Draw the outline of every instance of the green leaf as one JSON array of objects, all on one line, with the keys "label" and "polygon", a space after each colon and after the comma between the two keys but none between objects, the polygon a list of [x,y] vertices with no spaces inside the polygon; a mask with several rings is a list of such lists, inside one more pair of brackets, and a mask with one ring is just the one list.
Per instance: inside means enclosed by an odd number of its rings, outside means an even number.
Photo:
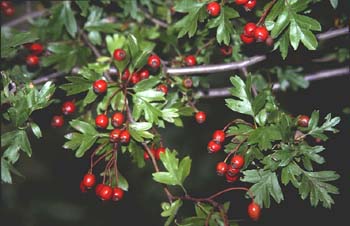
[{"label": "green leaf", "polygon": [[162,217],[167,217],[167,219],[164,225],[166,226],[170,226],[173,222],[174,218],[175,218],[178,211],[181,207],[183,203],[182,200],[179,199],[174,202],[170,203],[166,203],[169,205],[163,205],[163,210],[161,214]]},{"label": "green leaf", "polygon": [[30,124],[32,131],[37,138],[41,138],[42,137],[42,133],[40,128],[36,123],[32,122]]},{"label": "green leaf", "polygon": [[339,131],[335,128],[334,128],[340,121],[340,117],[336,117],[332,118],[331,114],[327,114],[325,118],[325,121],[321,126],[317,127],[318,117],[318,111],[317,113],[313,113],[311,118],[310,121],[308,129],[310,129],[310,132],[309,130],[308,135],[310,135],[316,138],[319,138],[326,141],[327,137],[327,136],[323,133],[327,131],[331,132],[336,133]]},{"label": "green leaf", "polygon": [[65,1],[63,4],[64,6],[61,12],[60,18],[61,18],[63,22],[68,33],[69,33],[74,39],[77,32],[77,23],[74,16],[73,12],[70,5],[71,4],[69,1]]},{"label": "green leaf", "polygon": [[338,0],[329,0],[333,8],[336,9],[338,5]]},{"label": "green leaf", "polygon": [[253,132],[252,131],[248,139],[248,143],[251,145],[254,144],[258,144],[259,148],[263,150],[271,149],[272,147],[272,142],[282,139],[280,131],[277,126],[267,126],[263,127],[260,127],[256,128]]},{"label": "green leaf", "polygon": [[132,140],[129,145],[128,148],[128,150],[131,155],[133,159],[132,161],[140,168],[143,168],[145,166],[144,155],[144,151],[137,143]]},{"label": "green leaf", "polygon": [[81,10],[81,15],[85,17],[87,16],[89,7],[89,2],[84,0],[76,0],[75,2],[79,7]]},{"label": "green leaf", "polygon": [[155,77],[151,76],[150,78],[143,80],[137,83],[133,88],[134,91],[137,92],[148,90],[156,86],[159,82],[159,77]]},{"label": "green leaf", "polygon": [[6,58],[15,56],[17,50],[24,44],[33,42],[38,39],[39,39],[38,36],[31,32],[12,32],[14,33],[10,37],[6,37],[2,36],[1,39],[1,58]]},{"label": "green leaf", "polygon": [[136,122],[129,124],[129,127],[135,130],[148,130],[152,127],[152,123],[146,122]]},{"label": "green leaf", "polygon": [[2,182],[12,184],[12,179],[10,171],[11,164],[8,162],[2,157],[1,160],[1,178]]}]

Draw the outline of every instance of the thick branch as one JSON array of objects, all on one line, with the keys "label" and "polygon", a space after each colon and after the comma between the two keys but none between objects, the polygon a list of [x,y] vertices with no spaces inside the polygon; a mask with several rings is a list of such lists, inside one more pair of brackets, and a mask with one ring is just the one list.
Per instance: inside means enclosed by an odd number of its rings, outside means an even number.
[{"label": "thick branch", "polygon": [[334,38],[340,36],[349,34],[349,30],[348,27],[344,27],[346,28],[342,28],[334,30],[330,30],[326,32],[322,33],[316,35],[317,39],[320,40],[320,41],[329,39]]}]

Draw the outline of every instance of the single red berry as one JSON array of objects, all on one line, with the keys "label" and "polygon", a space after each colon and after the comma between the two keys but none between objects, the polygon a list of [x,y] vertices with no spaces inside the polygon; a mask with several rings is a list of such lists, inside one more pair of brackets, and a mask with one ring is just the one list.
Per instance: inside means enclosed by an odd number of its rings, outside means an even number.
[{"label": "single red berry", "polygon": [[120,138],[121,130],[119,129],[115,129],[111,131],[109,137],[110,142],[114,143],[118,142]]},{"label": "single red berry", "polygon": [[113,188],[112,200],[115,201],[121,200],[122,199],[124,195],[124,191],[118,187],[114,187],[116,188]]},{"label": "single red berry", "polygon": [[238,181],[236,180],[240,177],[238,175],[234,176],[232,176],[227,173],[225,174],[226,180],[228,183],[232,183],[236,181]]},{"label": "single red berry", "polygon": [[59,115],[59,116],[56,115],[55,117],[54,115],[51,121],[51,125],[53,128],[57,128],[62,127],[64,123],[64,119],[63,116]]},{"label": "single red berry", "polygon": [[207,10],[208,14],[214,17],[218,16],[220,13],[221,8],[219,3],[215,2],[211,2],[207,4]]},{"label": "single red berry", "polygon": [[256,28],[256,24],[251,22],[248,23],[244,26],[243,33],[245,36],[250,37],[254,37],[255,30]]},{"label": "single red berry", "polygon": [[244,7],[246,11],[250,11],[255,7],[257,2],[255,1],[257,0],[248,0],[248,1],[245,5],[244,3]]},{"label": "single red berry", "polygon": [[84,176],[82,181],[84,186],[89,189],[93,186],[95,185],[96,179],[94,174],[90,173],[89,173]]},{"label": "single red berry", "polygon": [[229,174],[231,176],[236,176],[238,173],[239,175],[240,169],[231,167],[227,170],[227,174]]},{"label": "single red berry", "polygon": [[162,92],[166,95],[168,92],[168,87],[164,84],[159,84],[156,89],[157,91],[161,91]]},{"label": "single red berry", "polygon": [[151,55],[150,57],[149,55],[148,61],[148,65],[153,68],[155,68],[155,69],[160,67],[161,62],[159,57],[156,55]]},{"label": "single red berry", "polygon": [[193,82],[191,78],[185,78],[183,81],[183,86],[188,89],[192,88],[193,84]]},{"label": "single red berry", "polygon": [[110,200],[112,197],[113,193],[113,189],[111,187],[107,185],[102,185],[104,186],[100,188],[98,195],[99,196],[101,200]]},{"label": "single red berry", "polygon": [[113,56],[116,61],[121,61],[125,59],[126,55],[126,54],[125,50],[121,49],[118,49],[114,50]]},{"label": "single red berry", "polygon": [[219,162],[216,166],[216,171],[219,176],[223,176],[227,171],[229,167],[228,166],[225,162]]},{"label": "single red berry", "polygon": [[165,153],[166,152],[166,148],[162,147],[159,147],[155,152],[155,157],[158,161],[160,159],[160,155],[161,153]]},{"label": "single red berry", "polygon": [[100,192],[104,185],[105,184],[100,184],[102,183],[98,184],[97,184],[95,188],[95,193],[98,197],[99,196],[99,192]]},{"label": "single red berry", "polygon": [[215,153],[219,151],[220,151],[221,147],[221,144],[216,143],[216,142],[212,140],[208,143],[207,148],[209,153]]},{"label": "single red berry", "polygon": [[12,3],[9,1],[2,1],[0,2],[0,6],[3,10],[4,9],[8,8],[12,6]]},{"label": "single red berry", "polygon": [[250,44],[254,42],[255,41],[254,37],[249,37],[243,34],[241,34],[240,37],[241,41],[246,44]]},{"label": "single red berry", "polygon": [[87,192],[86,188],[83,183],[83,181],[81,181],[80,184],[80,189],[82,193],[86,193]]},{"label": "single red berry", "polygon": [[13,16],[15,13],[15,8],[12,6],[10,6],[6,8],[3,8],[3,13],[7,16]]},{"label": "single red berry", "polygon": [[191,55],[187,56],[184,60],[187,66],[193,66],[197,64],[196,57],[194,55]]},{"label": "single red berry", "polygon": [[135,85],[136,84],[137,84],[141,79],[138,73],[137,72],[133,72],[135,73],[132,73],[131,80],[130,78],[131,83]]},{"label": "single red berry", "polygon": [[299,115],[298,120],[297,122],[300,127],[308,127],[310,118],[306,115]]},{"label": "single red berry", "polygon": [[223,56],[230,56],[232,53],[232,47],[230,46],[222,46],[221,48],[220,46],[220,51]]},{"label": "single red berry", "polygon": [[243,167],[244,163],[244,158],[240,155],[236,155],[232,157],[231,162],[232,167],[235,168],[239,169]]},{"label": "single red berry", "polygon": [[109,121],[108,117],[106,116],[108,115],[102,114],[98,115],[97,116],[95,119],[95,123],[96,127],[104,129],[105,128],[107,128]]},{"label": "single red berry", "polygon": [[201,124],[205,122],[206,118],[206,113],[202,111],[200,111],[196,113],[195,118],[197,122],[197,123]]},{"label": "single red berry", "polygon": [[129,79],[129,78],[131,75],[129,69],[126,69],[122,75],[121,79],[124,81],[130,80]]},{"label": "single red berry", "polygon": [[34,67],[32,66],[37,66],[39,62],[39,60],[38,56],[34,55],[28,55],[26,58],[26,64],[29,66]]},{"label": "single red berry", "polygon": [[254,202],[251,202],[248,206],[248,213],[249,217],[254,221],[257,221],[260,217],[261,213],[261,209],[259,205]]},{"label": "single red berry", "polygon": [[321,143],[323,141],[319,138],[315,138],[315,142],[317,143]]},{"label": "single red berry", "polygon": [[64,102],[61,109],[62,109],[62,113],[65,115],[69,115],[74,113],[76,108],[75,104],[74,103],[70,101],[65,101],[67,102]]},{"label": "single red berry", "polygon": [[247,0],[235,0],[235,3],[238,5],[242,5],[247,3],[249,1]]},{"label": "single red berry", "polygon": [[125,130],[123,130],[122,132],[121,130],[120,136],[120,140],[122,144],[126,144],[129,143],[130,139],[130,135],[129,131]]},{"label": "single red berry", "polygon": [[225,138],[225,132],[222,130],[216,130],[213,134],[212,138],[214,142],[215,141],[216,143],[220,143],[224,142]]},{"label": "single red berry", "polygon": [[254,36],[257,42],[264,42],[267,38],[269,35],[268,31],[265,26],[259,26],[258,28],[257,26],[254,32]]},{"label": "single red berry", "polygon": [[123,113],[119,112],[117,112],[113,114],[111,121],[112,121],[112,125],[115,127],[117,127],[121,126],[124,122],[125,118]]},{"label": "single red berry", "polygon": [[139,75],[141,80],[148,79],[149,77],[149,71],[146,69],[142,69],[139,71]]},{"label": "single red berry", "polygon": [[107,87],[108,85],[106,81],[101,79],[100,80],[96,80],[93,84],[93,88],[94,92],[98,94],[105,93],[107,91]]},{"label": "single red berry", "polygon": [[41,44],[37,43],[34,43],[30,45],[29,49],[32,53],[33,54],[38,55],[42,53],[43,51],[43,46]]},{"label": "single red berry", "polygon": [[265,41],[265,44],[270,47],[273,46],[274,42],[274,39],[269,35]]},{"label": "single red berry", "polygon": [[[149,160],[150,158],[150,157],[147,151],[144,151],[144,160]],[[150,150],[153,156],[155,157],[156,155],[156,150],[152,149]]]}]

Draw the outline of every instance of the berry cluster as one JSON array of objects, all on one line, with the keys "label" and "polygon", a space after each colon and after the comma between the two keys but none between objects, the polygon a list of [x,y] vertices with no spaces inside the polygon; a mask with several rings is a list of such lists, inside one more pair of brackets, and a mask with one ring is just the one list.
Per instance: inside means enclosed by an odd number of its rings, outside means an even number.
[{"label": "berry cluster", "polygon": [[30,52],[30,53],[26,58],[26,63],[28,67],[34,67],[38,66],[39,62],[39,56],[43,53],[44,47],[39,43],[32,43],[30,44],[26,44],[25,46]]},{"label": "berry cluster", "polygon": [[[76,108],[74,101],[67,101],[63,103],[61,108],[62,114],[67,116],[73,114],[75,112]],[[51,121],[51,126],[54,128],[58,128],[63,126],[64,122],[64,117],[61,115],[54,115]]]},{"label": "berry cluster", "polygon": [[273,40],[272,39],[269,35],[269,33],[265,26],[258,26],[254,23],[250,22],[244,26],[243,32],[240,36],[241,39],[243,43],[248,44],[250,44],[254,42],[254,41],[259,42],[264,42],[267,44],[266,45],[270,46],[273,44]]},{"label": "berry cluster", "polygon": [[13,16],[15,12],[15,8],[14,7],[10,1],[1,1],[0,4],[0,6],[4,15],[9,16]]},{"label": "berry cluster", "polygon": [[243,5],[244,9],[247,11],[251,11],[256,5],[257,1],[255,0],[235,0],[235,3],[238,5]]}]

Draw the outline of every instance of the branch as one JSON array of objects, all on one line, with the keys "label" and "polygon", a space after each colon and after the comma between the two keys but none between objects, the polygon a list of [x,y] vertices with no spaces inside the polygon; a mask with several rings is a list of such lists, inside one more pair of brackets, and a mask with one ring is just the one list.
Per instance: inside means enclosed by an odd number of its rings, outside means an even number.
[{"label": "branch", "polygon": [[144,14],[144,16],[156,25],[161,26],[159,27],[167,28],[168,26],[169,25],[165,22],[155,18],[144,9],[140,7],[137,9]]},{"label": "branch", "polygon": [[316,36],[319,41],[321,41],[333,38],[344,35],[348,35],[349,34],[349,30],[346,26],[345,28],[342,28],[334,30],[330,30],[326,32],[317,34]]},{"label": "branch", "polygon": [[260,26],[265,20],[265,19],[273,6],[276,2],[278,0],[274,0],[272,1],[271,1],[266,9],[263,13],[261,17],[257,23],[257,26]]},{"label": "branch", "polygon": [[7,27],[13,27],[20,24],[28,21],[28,20],[36,18],[41,16],[48,12],[47,10],[43,10],[41,11],[37,11],[29,13],[15,19],[3,24],[2,26]]},{"label": "branch", "polygon": [[96,58],[102,57],[101,56],[101,54],[93,44],[89,41],[88,37],[83,30],[80,29],[80,32],[82,36],[84,43],[88,45],[88,46],[93,52]]}]

